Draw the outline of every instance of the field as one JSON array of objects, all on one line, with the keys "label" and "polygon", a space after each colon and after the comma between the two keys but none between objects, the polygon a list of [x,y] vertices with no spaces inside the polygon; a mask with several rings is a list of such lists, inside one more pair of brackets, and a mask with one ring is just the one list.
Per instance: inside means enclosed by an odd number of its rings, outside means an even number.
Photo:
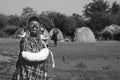
[{"label": "field", "polygon": [[[49,80],[120,80],[120,42],[118,41],[99,41],[95,43],[87,43],[69,42],[59,42],[57,47],[53,47],[53,43],[50,43],[49,45],[51,50],[53,51],[56,63],[56,66],[53,70],[52,65],[51,57],[49,57],[48,66],[48,74]],[[19,40],[7,39],[0,39],[0,80],[11,80],[13,73],[15,70],[15,65],[19,51]]]}]

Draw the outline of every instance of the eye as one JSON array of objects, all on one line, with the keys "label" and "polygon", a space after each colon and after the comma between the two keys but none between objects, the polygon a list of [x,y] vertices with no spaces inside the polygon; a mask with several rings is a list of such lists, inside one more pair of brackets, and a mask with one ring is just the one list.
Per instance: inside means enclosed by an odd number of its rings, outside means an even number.
[{"label": "eye", "polygon": [[30,27],[33,27],[34,25],[34,23],[32,22],[30,22]]},{"label": "eye", "polygon": [[44,27],[43,24],[40,24],[41,27]]},{"label": "eye", "polygon": [[39,24],[35,24],[37,28],[39,28]]}]

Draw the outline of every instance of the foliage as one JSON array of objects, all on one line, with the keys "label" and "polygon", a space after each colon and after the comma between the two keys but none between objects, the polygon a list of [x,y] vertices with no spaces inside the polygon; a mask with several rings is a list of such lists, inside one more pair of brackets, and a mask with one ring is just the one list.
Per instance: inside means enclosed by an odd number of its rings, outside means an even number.
[{"label": "foliage", "polygon": [[0,30],[6,25],[8,24],[8,17],[6,15],[2,14],[0,14]]},{"label": "foliage", "polygon": [[120,22],[119,24],[120,20],[119,21],[120,15],[119,16],[120,11],[120,6],[117,2],[113,2],[111,8],[107,1],[101,0],[92,0],[94,1],[90,3],[86,5],[85,4],[84,10],[85,8],[84,12],[84,16],[88,17],[89,18],[90,18],[88,25],[93,31],[94,33],[99,32],[105,28],[103,27],[105,27],[112,24],[118,24],[119,26]]},{"label": "foliage", "polygon": [[50,18],[49,18],[47,14],[43,13],[42,12],[39,16],[40,21],[45,27],[49,32],[54,26],[53,23]]},{"label": "foliage", "polygon": [[85,8],[84,13],[84,15],[91,18],[94,17],[99,17],[103,15],[108,12],[108,10],[109,6],[107,1],[101,0],[92,0],[94,1],[88,4],[83,8]]},{"label": "foliage", "polygon": [[76,25],[75,19],[74,21],[73,17],[69,16],[67,16],[58,12],[50,12],[49,11],[48,16],[53,23],[54,27],[56,27],[60,29],[63,33],[64,35],[68,35],[67,34],[72,32],[75,28],[75,23]]},{"label": "foliage", "polygon": [[48,14],[48,16],[52,21],[54,25],[54,27],[60,28],[61,30],[61,28],[64,24],[66,22],[66,18],[65,20],[66,16],[65,15],[58,12],[52,12]]},{"label": "foliage", "polygon": [[113,14],[118,14],[120,11],[120,5],[115,1],[114,3],[113,1],[112,7],[110,9],[110,13]]},{"label": "foliage", "polygon": [[[81,27],[86,26],[90,28],[95,34],[96,35],[107,26],[112,25],[110,24],[115,24],[120,25],[120,4],[116,3],[118,2],[113,2],[111,8],[110,5],[107,1],[103,0],[93,0],[93,1],[85,5],[84,8],[83,15],[78,15],[80,14],[73,13],[73,15],[69,16],[68,16],[64,14],[59,13],[61,12],[49,11],[44,11],[39,14],[37,14],[35,10],[33,8],[29,7],[27,7],[23,8],[22,12],[20,16],[14,15],[7,16],[3,14],[0,14],[0,32],[3,33],[3,32],[8,34],[10,33],[6,31],[13,30],[13,34],[15,28],[11,27],[12,26],[19,26],[16,28],[20,27],[24,27],[27,26],[27,22],[29,17],[33,15],[37,15],[39,17],[40,21],[45,27],[49,32],[52,28],[56,27],[58,28],[63,32],[64,36],[69,36],[73,37],[74,35],[75,29]],[[6,25],[10,25],[10,28],[6,27]]]},{"label": "foliage", "polygon": [[113,3],[110,9],[109,8],[109,13],[108,15],[109,19],[113,22],[110,24],[115,24],[120,25],[120,6],[117,2],[113,2]]},{"label": "foliage", "polygon": [[74,12],[72,16],[71,16],[74,20],[76,22],[75,27],[78,28],[83,26],[83,19],[81,15],[75,13]]},{"label": "foliage", "polygon": [[9,37],[5,32],[1,30],[0,33],[0,37]]},{"label": "foliage", "polygon": [[115,24],[120,25],[120,14],[109,14],[106,16],[110,19],[108,20],[111,20],[111,24]]},{"label": "foliage", "polygon": [[19,17],[20,21],[19,23],[21,27],[23,27],[27,26],[27,22],[29,18],[33,15],[36,15],[36,11],[32,10],[34,9],[30,7],[27,7],[23,8],[23,10],[21,16]]},{"label": "foliage", "polygon": [[22,9],[24,10],[23,11],[21,15],[23,16],[24,15],[31,13],[37,13],[32,9],[34,8],[26,7]]},{"label": "foliage", "polygon": [[15,15],[11,15],[7,18],[9,18],[8,21],[9,25],[13,25],[18,26],[20,25],[20,21],[19,16]]},{"label": "foliage", "polygon": [[10,25],[8,25],[2,29],[1,32],[2,34],[2,32],[7,35],[9,36],[14,35],[14,34],[17,30],[19,27]]},{"label": "foliage", "polygon": [[91,29],[95,34],[96,36],[97,34],[97,33],[101,31],[103,29],[105,28],[103,27],[107,27],[106,26],[111,24],[112,21],[110,20],[108,16],[109,10],[109,5],[107,1],[101,0],[92,0],[94,1],[88,4],[84,7],[85,11],[84,9],[84,16],[88,17],[89,18],[90,18],[88,25],[89,29],[90,27]]}]

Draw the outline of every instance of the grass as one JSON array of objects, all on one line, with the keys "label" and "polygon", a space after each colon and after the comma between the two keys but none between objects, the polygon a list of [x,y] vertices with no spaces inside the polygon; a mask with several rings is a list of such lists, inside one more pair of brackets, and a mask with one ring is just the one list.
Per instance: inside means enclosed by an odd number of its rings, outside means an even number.
[{"label": "grass", "polygon": [[[52,65],[51,59],[49,56],[48,71],[49,80],[120,80],[120,42],[118,41],[99,41],[95,43],[84,43],[72,42],[68,42],[58,43],[58,45],[57,47],[53,47],[53,43],[50,43],[49,45],[54,54],[56,63],[56,66],[53,70]],[[12,60],[3,62],[0,61],[0,79],[3,80],[11,80],[13,72],[14,72],[15,68],[15,64],[17,60],[17,57],[19,53],[19,40],[7,39],[1,39],[0,46],[0,52],[2,56],[4,56],[12,58]]]}]

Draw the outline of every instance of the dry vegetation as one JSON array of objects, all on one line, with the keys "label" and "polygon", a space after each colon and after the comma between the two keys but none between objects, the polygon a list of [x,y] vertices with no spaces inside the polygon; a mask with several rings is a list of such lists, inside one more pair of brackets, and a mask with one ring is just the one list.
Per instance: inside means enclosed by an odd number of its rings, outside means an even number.
[{"label": "dry vegetation", "polygon": [[[49,58],[48,68],[48,72],[49,80],[120,80],[120,42],[116,41],[99,41],[101,42],[91,43],[82,43],[72,42],[74,43],[69,42],[59,43],[57,47],[53,47],[53,43],[49,43],[51,44],[49,45],[53,52],[55,56],[56,64],[56,68],[54,69],[52,69],[51,64],[51,58]],[[0,44],[0,80],[11,80],[13,73],[15,69],[15,62],[16,62],[19,51],[19,40],[7,39],[1,39]]]}]

